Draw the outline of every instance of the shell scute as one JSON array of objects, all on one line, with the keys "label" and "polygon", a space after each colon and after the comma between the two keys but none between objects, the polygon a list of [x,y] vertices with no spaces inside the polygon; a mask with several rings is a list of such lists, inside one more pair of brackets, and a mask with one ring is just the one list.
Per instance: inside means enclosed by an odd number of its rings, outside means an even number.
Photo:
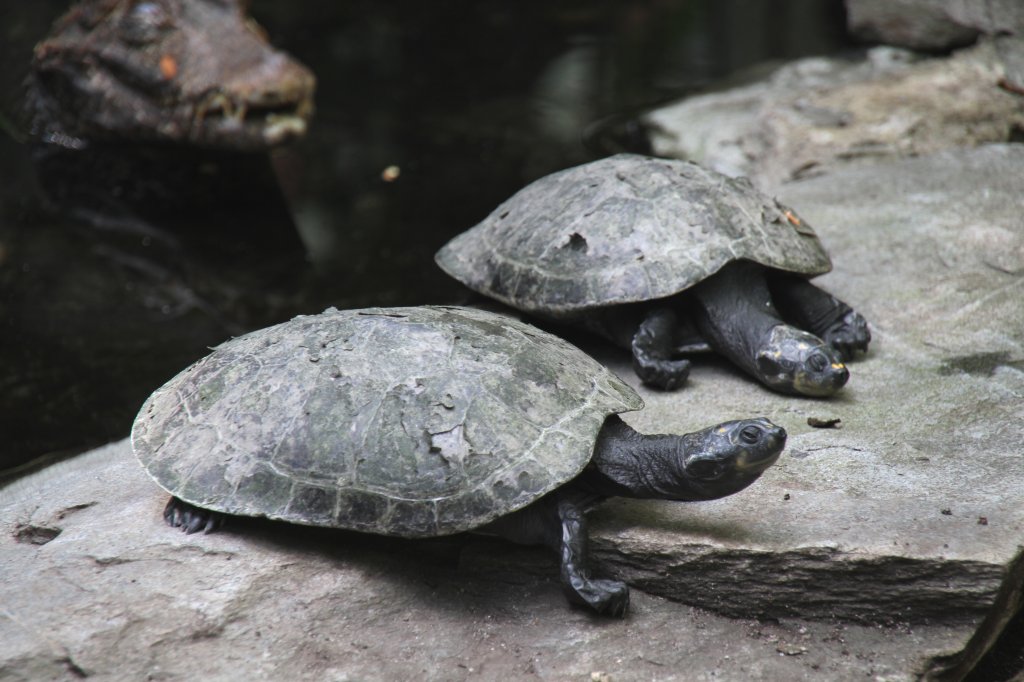
[{"label": "shell scute", "polygon": [[140,411],[132,430],[134,453],[160,485],[183,500],[218,511],[417,538],[472,529],[523,506],[576,476],[590,459],[597,434],[608,414],[642,408],[640,397],[604,367],[564,341],[512,318],[470,309],[429,307],[338,311],[303,317],[229,341],[153,394]]},{"label": "shell scute", "polygon": [[674,295],[705,279],[733,260],[746,259],[770,267],[810,276],[830,271],[831,261],[811,227],[791,210],[756,190],[746,178],[733,179],[688,162],[621,154],[549,175],[523,188],[481,223],[450,241],[435,257],[442,269],[474,290],[523,310],[556,317],[604,306],[650,300]]}]

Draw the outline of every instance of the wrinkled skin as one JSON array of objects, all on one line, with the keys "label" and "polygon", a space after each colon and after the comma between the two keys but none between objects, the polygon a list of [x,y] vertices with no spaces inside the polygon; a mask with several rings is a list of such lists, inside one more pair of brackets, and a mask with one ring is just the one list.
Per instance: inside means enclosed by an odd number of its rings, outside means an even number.
[{"label": "wrinkled skin", "polygon": [[303,136],[313,109],[314,76],[303,65],[268,44],[265,36],[238,0],[87,0],[76,5],[56,22],[50,35],[35,47],[29,98],[35,132],[43,141],[79,149],[86,140],[170,142],[225,149],[256,151]]}]

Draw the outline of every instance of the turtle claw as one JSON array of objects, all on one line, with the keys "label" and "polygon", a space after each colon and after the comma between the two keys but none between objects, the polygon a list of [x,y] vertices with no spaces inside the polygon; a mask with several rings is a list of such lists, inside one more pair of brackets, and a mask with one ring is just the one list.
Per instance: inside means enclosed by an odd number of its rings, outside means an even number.
[{"label": "turtle claw", "polygon": [[208,533],[218,529],[223,523],[223,516],[215,512],[197,507],[173,497],[168,502],[163,513],[163,517],[166,523],[172,527],[179,528],[187,534],[193,534],[200,531]]},{"label": "turtle claw", "polygon": [[849,362],[854,358],[856,351],[866,352],[871,339],[871,335],[866,320],[857,312],[851,310],[828,329],[822,336],[823,340],[834,348],[844,362]]},{"label": "turtle claw", "polygon": [[688,377],[691,363],[686,359],[672,359],[673,338],[679,325],[677,314],[669,308],[660,308],[648,312],[632,337],[631,345],[634,371],[643,382],[649,386],[667,391],[676,389],[683,385]]},{"label": "turtle claw", "polygon": [[681,387],[686,381],[690,372],[691,362],[686,359],[673,360],[665,359],[660,359],[634,354],[634,370],[643,383],[651,387],[667,391],[675,390]]},{"label": "turtle claw", "polygon": [[570,600],[579,605],[588,607],[599,614],[620,617],[625,616],[629,606],[629,588],[624,582],[608,579],[582,579],[571,584]]}]

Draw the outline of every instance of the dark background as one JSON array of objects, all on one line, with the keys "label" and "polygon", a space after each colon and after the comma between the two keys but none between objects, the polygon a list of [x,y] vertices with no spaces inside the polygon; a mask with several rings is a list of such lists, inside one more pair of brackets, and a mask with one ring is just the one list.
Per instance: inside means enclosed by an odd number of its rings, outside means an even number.
[{"label": "dark background", "polygon": [[[65,456],[127,435],[135,412],[148,394],[213,345],[245,331],[333,305],[340,308],[458,301],[464,292],[433,265],[432,254],[449,238],[470,227],[525,183],[546,173],[621,150],[643,150],[644,138],[629,119],[644,108],[712,86],[753,64],[848,49],[841,1],[638,0],[627,2],[454,0],[427,3],[411,0],[290,3],[256,0],[250,9],[275,44],[309,66],[318,77],[317,114],[305,140],[272,154],[272,172],[251,159],[237,165],[234,188],[177,187],[162,166],[132,172],[169,185],[167,205],[134,206],[127,220],[113,198],[123,182],[108,168],[43,173],[35,166],[22,103],[32,48],[69,4],[53,0],[0,4],[0,330],[0,471],[14,476],[27,461]],[[52,202],[55,195],[105,218],[99,226]],[[401,169],[398,179],[386,183],[381,172],[391,165]]]}]

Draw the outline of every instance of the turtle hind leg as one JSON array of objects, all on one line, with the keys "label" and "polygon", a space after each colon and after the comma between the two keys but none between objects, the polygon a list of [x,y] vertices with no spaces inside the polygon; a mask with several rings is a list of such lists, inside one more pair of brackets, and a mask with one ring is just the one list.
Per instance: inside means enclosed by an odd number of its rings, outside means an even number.
[{"label": "turtle hind leg", "polygon": [[667,308],[658,308],[650,311],[641,322],[632,338],[631,345],[634,370],[639,378],[647,385],[664,390],[674,390],[682,386],[688,378],[691,364],[689,360],[672,357],[676,345],[674,341],[675,331],[679,324],[675,312]]},{"label": "turtle hind leg", "polygon": [[866,353],[871,337],[866,320],[847,304],[803,278],[779,273],[768,279],[773,299],[781,314],[796,325],[820,337],[837,351],[844,361],[851,361],[858,350]]},{"label": "turtle hind leg", "polygon": [[218,529],[224,525],[224,515],[219,513],[192,505],[172,496],[165,507],[163,514],[164,521],[172,527],[179,528],[187,534],[192,534],[200,531],[208,533]]}]

